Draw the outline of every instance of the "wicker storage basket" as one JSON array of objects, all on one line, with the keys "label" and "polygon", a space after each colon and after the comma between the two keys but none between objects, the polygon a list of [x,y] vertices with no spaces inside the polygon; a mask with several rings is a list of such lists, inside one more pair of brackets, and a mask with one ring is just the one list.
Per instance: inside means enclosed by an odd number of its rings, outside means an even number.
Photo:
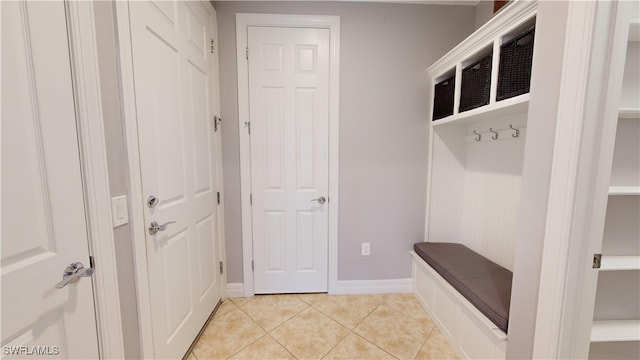
[{"label": "wicker storage basket", "polygon": [[442,81],[436,84],[434,88],[434,97],[433,116],[432,120],[437,120],[449,116],[453,114],[454,100],[455,74],[453,76]]},{"label": "wicker storage basket", "polygon": [[496,100],[502,100],[529,92],[530,88],[531,73],[534,43],[535,27],[532,27],[516,37],[505,43],[501,47],[497,93]]},{"label": "wicker storage basket", "polygon": [[492,53],[475,62],[463,69],[462,74],[462,78],[460,99],[459,112],[467,111],[485,105],[489,103],[492,60]]}]

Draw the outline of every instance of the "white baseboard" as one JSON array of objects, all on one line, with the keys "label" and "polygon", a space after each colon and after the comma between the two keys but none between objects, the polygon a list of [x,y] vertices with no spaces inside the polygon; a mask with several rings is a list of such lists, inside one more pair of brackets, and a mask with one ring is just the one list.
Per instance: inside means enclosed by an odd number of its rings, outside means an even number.
[{"label": "white baseboard", "polygon": [[242,283],[228,283],[226,287],[226,297],[229,298],[244,297],[244,284]]},{"label": "white baseboard", "polygon": [[[339,295],[373,294],[394,293],[409,293],[413,292],[413,287],[412,278],[408,278],[404,279],[369,280],[348,280],[338,281],[337,284],[336,291],[330,294]],[[228,283],[226,289],[226,298],[240,297],[244,297],[244,287],[243,283]]]},{"label": "white baseboard", "polygon": [[336,290],[333,294],[339,295],[356,294],[371,294],[394,293],[409,293],[413,291],[413,287],[412,278],[408,278],[404,279],[369,280],[348,280],[338,281]]}]

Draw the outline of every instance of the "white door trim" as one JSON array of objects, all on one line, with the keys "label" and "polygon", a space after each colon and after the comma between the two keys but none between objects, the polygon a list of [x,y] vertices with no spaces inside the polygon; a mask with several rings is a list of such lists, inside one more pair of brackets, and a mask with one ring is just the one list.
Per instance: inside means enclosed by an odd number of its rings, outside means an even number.
[{"label": "white door trim", "polygon": [[65,1],[67,15],[73,83],[85,201],[90,252],[94,259],[98,270],[93,274],[93,290],[98,333],[99,353],[102,359],[124,358],[124,349],[116,263],[110,200],[106,151],[103,122],[93,4],[89,2]]},{"label": "white door trim", "polygon": [[338,208],[339,132],[339,84],[340,16],[255,14],[238,14],[236,16],[236,23],[238,94],[238,118],[240,151],[242,223],[243,265],[244,296],[248,297],[254,295],[254,283],[252,265],[253,255],[252,221],[250,199],[251,185],[250,139],[245,122],[249,120],[249,102],[248,65],[245,51],[248,43],[247,30],[249,26],[294,27],[305,28],[321,28],[330,30],[329,119],[329,191],[328,214],[329,218],[328,243],[328,293],[335,293],[337,289],[338,233]]},{"label": "white door trim", "polygon": [[136,290],[140,346],[140,358],[154,358],[152,330],[151,302],[149,294],[145,240],[145,229],[143,204],[142,181],[140,172],[139,151],[133,69],[133,61],[132,56],[128,1],[119,1],[114,4],[116,8],[116,20],[119,61],[122,112],[124,120],[125,141],[128,164],[130,200],[130,220],[131,236],[133,244],[133,254]]},{"label": "white door trim", "polygon": [[[129,18],[129,5],[127,1],[115,1],[118,51],[122,104],[122,110],[124,121],[125,141],[128,164],[130,197],[131,206],[130,221],[133,250],[136,291],[141,359],[154,358],[152,321],[146,248],[146,225],[144,219],[143,198],[137,121],[134,78],[133,73],[133,61],[131,47],[131,32]],[[204,7],[208,9],[211,14],[215,14],[215,10],[209,1],[201,1]],[[223,275],[221,283],[223,294],[226,287],[226,279]],[[220,215],[223,211],[218,211],[219,225],[223,227]],[[216,162],[221,163],[221,156],[218,152]],[[218,179],[222,179],[222,170],[220,166],[219,171]],[[224,253],[220,253],[220,258],[224,260]],[[219,106],[216,105],[215,111],[219,111]],[[219,235],[225,236],[222,230]],[[224,242],[224,236],[219,241]]]}]

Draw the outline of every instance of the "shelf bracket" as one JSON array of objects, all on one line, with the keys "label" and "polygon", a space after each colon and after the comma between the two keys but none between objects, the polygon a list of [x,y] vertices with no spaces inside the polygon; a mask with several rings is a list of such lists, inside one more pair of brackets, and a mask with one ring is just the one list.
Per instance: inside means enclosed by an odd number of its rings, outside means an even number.
[{"label": "shelf bracket", "polygon": [[594,254],[593,257],[593,261],[592,268],[596,269],[600,269],[601,267],[601,262],[602,254]]}]

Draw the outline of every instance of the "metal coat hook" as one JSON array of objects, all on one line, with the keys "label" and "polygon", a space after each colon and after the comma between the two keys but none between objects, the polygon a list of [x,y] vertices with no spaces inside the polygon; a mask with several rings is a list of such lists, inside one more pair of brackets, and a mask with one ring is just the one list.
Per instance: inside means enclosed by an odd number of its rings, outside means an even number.
[{"label": "metal coat hook", "polygon": [[513,133],[512,136],[514,138],[515,138],[519,137],[520,133],[520,130],[515,128],[514,128],[512,124],[510,124],[510,129],[515,131],[514,135]]},{"label": "metal coat hook", "polygon": [[480,133],[479,133],[475,130],[473,130],[473,132],[477,137],[476,136],[475,141],[481,141],[481,137],[482,137]]},{"label": "metal coat hook", "polygon": [[490,132],[491,132],[495,135],[492,135],[492,139],[494,140],[497,140],[498,138],[499,133],[495,131],[491,128],[489,128]]}]

